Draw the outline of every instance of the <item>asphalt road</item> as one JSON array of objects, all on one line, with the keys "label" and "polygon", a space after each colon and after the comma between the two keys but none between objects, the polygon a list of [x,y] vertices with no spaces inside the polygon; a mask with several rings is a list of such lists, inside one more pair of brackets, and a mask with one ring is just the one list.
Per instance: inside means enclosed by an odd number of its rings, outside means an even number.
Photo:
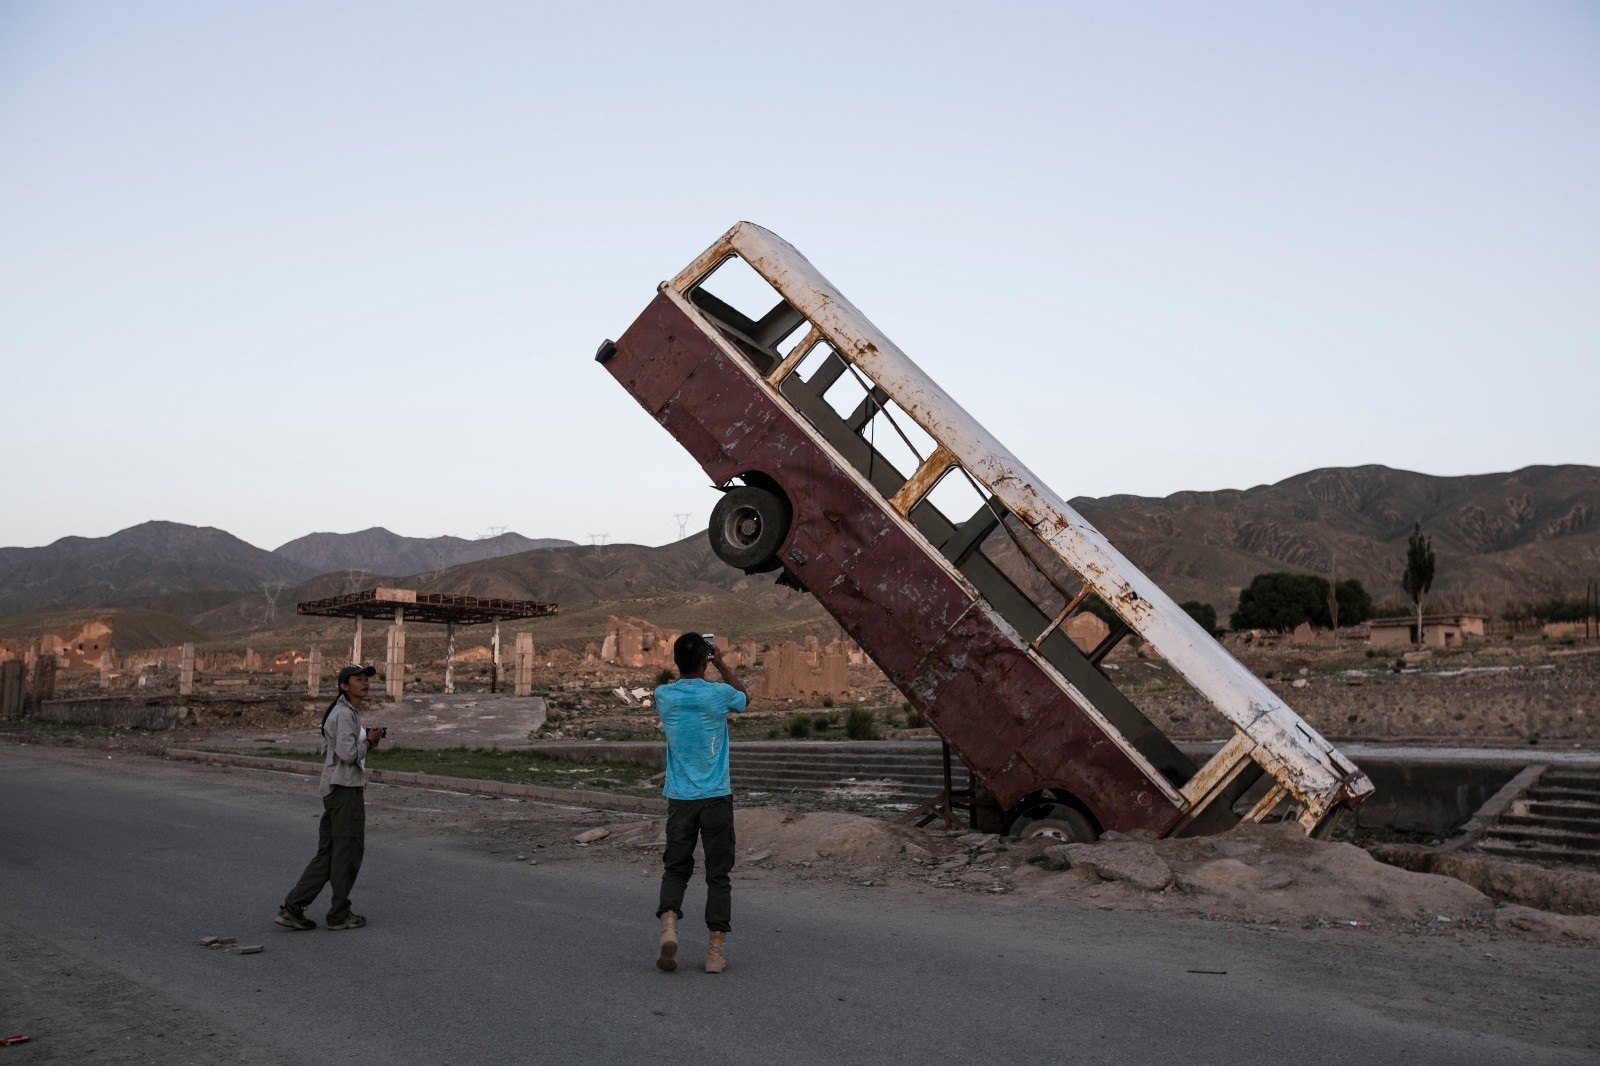
[{"label": "asphalt road", "polygon": [[[1117,913],[1003,913],[946,899],[887,907],[867,893],[737,882],[729,972],[713,978],[697,970],[703,936],[689,920],[681,970],[668,975],[653,969],[652,881],[648,869],[517,863],[479,847],[396,828],[372,834],[355,903],[372,923],[361,931],[288,933],[270,923],[277,902],[314,847],[315,790],[251,786],[248,773],[200,769],[159,773],[0,752],[0,931],[10,942],[9,971],[26,987],[0,988],[0,1030],[37,1005],[50,987],[91,987],[88,1008],[65,1001],[31,1017],[33,1044],[0,1049],[0,1066],[47,1061],[377,1063],[1024,1063],[1264,1062],[1445,1064],[1595,1062],[1593,1051],[1549,1047],[1455,1023],[1435,1011],[1412,1016],[1385,1006],[1384,973],[1350,976],[1360,960],[1336,959],[1313,943],[1272,946],[1225,927],[1180,929]],[[229,935],[267,948],[249,957],[195,946],[202,935]]]}]

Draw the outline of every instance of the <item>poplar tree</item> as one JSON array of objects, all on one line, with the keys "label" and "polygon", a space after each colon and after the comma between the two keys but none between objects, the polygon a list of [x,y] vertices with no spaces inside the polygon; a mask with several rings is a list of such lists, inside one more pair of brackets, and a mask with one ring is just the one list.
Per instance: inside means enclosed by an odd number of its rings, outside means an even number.
[{"label": "poplar tree", "polygon": [[1424,537],[1418,521],[1409,539],[1405,569],[1402,581],[1404,592],[1413,599],[1417,614],[1417,623],[1414,643],[1423,644],[1423,597],[1431,587],[1435,571],[1435,556],[1431,546],[1431,537]]}]

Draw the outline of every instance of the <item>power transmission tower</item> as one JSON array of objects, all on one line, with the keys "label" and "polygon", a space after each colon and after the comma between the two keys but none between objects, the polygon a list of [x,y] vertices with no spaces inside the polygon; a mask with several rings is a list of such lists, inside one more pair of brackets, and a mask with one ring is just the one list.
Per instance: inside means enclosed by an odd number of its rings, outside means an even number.
[{"label": "power transmission tower", "polygon": [[691,514],[683,513],[675,513],[674,516],[678,523],[679,535],[680,540],[686,536],[686,532],[687,522]]},{"label": "power transmission tower", "polygon": [[591,540],[591,546],[598,550],[599,547],[604,546],[605,542],[609,535],[608,531],[600,533],[588,533]]},{"label": "power transmission tower", "polygon": [[274,621],[276,616],[276,602],[285,587],[286,583],[282,581],[268,581],[261,583],[261,587],[266,597],[268,605],[267,621]]}]

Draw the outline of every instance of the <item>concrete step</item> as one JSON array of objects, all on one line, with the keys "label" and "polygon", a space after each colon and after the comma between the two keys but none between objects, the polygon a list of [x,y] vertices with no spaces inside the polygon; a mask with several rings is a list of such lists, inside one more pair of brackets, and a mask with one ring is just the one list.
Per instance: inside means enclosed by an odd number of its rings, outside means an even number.
[{"label": "concrete step", "polygon": [[1527,791],[1527,799],[1537,802],[1569,802],[1595,804],[1600,804],[1600,791],[1564,786],[1551,786],[1542,781]]},{"label": "concrete step", "polygon": [[1529,842],[1518,844],[1498,841],[1484,840],[1473,848],[1473,853],[1518,861],[1549,862],[1600,870],[1600,853],[1570,851],[1565,849],[1543,846]]},{"label": "concrete step", "polygon": [[[943,762],[938,750],[907,752],[887,750],[842,750],[818,744],[816,750],[756,751],[734,747],[730,749],[730,771],[734,785],[740,789],[779,791],[825,791],[870,783],[886,793],[917,798],[931,797],[943,788]],[[968,787],[969,775],[958,759],[952,765],[952,781],[956,788]]]},{"label": "concrete step", "polygon": [[[731,773],[732,782],[737,788],[778,790],[795,789],[820,791],[872,782],[893,790],[931,795],[942,788],[942,779],[910,778],[892,775],[819,773],[806,770],[769,771],[754,773],[733,769]],[[956,787],[964,787],[964,781],[957,780]]]},{"label": "concrete step", "polygon": [[1557,847],[1568,851],[1600,854],[1600,833],[1588,832],[1576,832],[1539,826],[1531,826],[1508,824],[1508,820],[1504,819],[1487,831],[1484,839],[1519,845],[1526,843],[1542,846]]},{"label": "concrete step", "polygon": [[[787,765],[802,761],[808,765],[849,766],[872,764],[919,770],[942,771],[942,761],[937,757],[930,758],[924,755],[895,753],[866,753],[823,750],[795,752],[752,752],[733,747],[730,751],[730,759],[754,765]],[[964,765],[958,759],[951,762],[954,769]]]},{"label": "concrete step", "polygon": [[1532,826],[1555,830],[1600,835],[1600,819],[1594,818],[1574,817],[1538,812],[1532,812],[1524,814],[1509,814],[1502,817],[1498,824],[1508,826]]},{"label": "concrete step", "polygon": [[1567,788],[1593,792],[1600,796],[1600,773],[1574,769],[1552,768],[1541,777],[1540,785]]}]

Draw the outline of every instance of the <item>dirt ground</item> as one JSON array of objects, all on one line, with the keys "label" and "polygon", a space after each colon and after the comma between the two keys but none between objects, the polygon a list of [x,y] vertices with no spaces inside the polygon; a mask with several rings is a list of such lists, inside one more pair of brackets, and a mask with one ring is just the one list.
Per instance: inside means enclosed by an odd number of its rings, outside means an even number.
[{"label": "dirt ground", "polygon": [[[1144,842],[1115,835],[1095,845],[1063,845],[1048,839],[1015,843],[986,834],[908,828],[854,814],[752,806],[738,810],[735,885],[780,885],[828,896],[867,893],[887,906],[979,910],[1037,923],[1093,908],[1148,916],[1153,935],[1197,922],[1260,938],[1265,952],[1282,938],[1359,950],[1359,966],[1395,1010],[1435,1010],[1509,1031],[1563,1025],[1562,1044],[1600,1048],[1600,1022],[1589,1008],[1600,996],[1600,920],[1499,905],[1455,878],[1415,873],[1382,864],[1356,845],[1310,841],[1291,826],[1248,826],[1215,838]],[[659,817],[375,784],[367,800],[370,838],[398,831],[450,837],[507,862],[561,865],[632,878],[659,867],[665,820]],[[69,1019],[81,1048],[54,1047],[51,1059],[28,1057],[19,1046],[0,1052],[16,1062],[79,1061],[78,1051],[105,1062],[271,1062],[249,1047],[222,1047],[185,1010],[84,961],[12,938],[0,949],[0,982],[23,993],[10,1029],[26,1033],[30,1018]],[[304,791],[304,781],[283,775],[146,758],[118,758],[119,771],[213,781],[216,788]],[[152,1016],[168,1019],[157,1045],[119,1045],[119,1033]],[[60,746],[30,752],[34,758],[101,760],[99,750]],[[1508,998],[1507,981],[1527,995]]]}]

